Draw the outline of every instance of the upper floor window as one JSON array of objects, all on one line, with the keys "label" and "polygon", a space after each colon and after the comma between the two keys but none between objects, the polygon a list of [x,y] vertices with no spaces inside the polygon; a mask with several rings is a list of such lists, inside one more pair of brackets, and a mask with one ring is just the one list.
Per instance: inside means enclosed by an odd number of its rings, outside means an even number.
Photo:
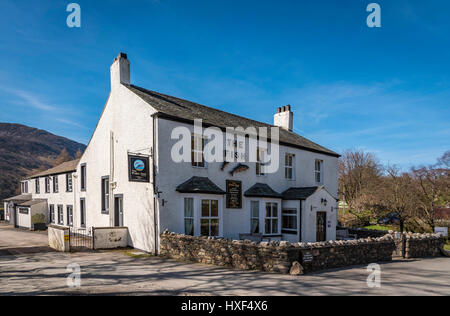
[{"label": "upper floor window", "polygon": [[321,160],[316,160],[315,163],[315,180],[317,184],[323,184],[323,161]]},{"label": "upper floor window", "polygon": [[53,191],[54,193],[58,193],[59,191],[58,177],[56,174],[53,178]]},{"label": "upper floor window", "polygon": [[47,177],[45,179],[45,191],[46,193],[50,193],[50,179],[51,178]]},{"label": "upper floor window", "polygon": [[285,178],[291,180],[293,180],[295,175],[294,169],[295,161],[295,155],[287,153],[285,155]]},{"label": "upper floor window", "polygon": [[73,174],[69,173],[67,174],[66,175],[66,191],[68,192],[72,192],[73,190],[73,184],[72,175]]},{"label": "upper floor window", "polygon": [[80,168],[80,185],[81,191],[86,191],[86,176],[87,168],[86,164],[82,164]]},{"label": "upper floor window", "polygon": [[40,194],[40,181],[38,177],[36,180],[35,178],[35,190],[36,194]]},{"label": "upper floor window", "polygon": [[256,171],[256,175],[262,176],[265,175],[264,170],[264,166],[265,150],[260,148],[258,148],[257,153]]},{"label": "upper floor window", "polygon": [[104,176],[106,177],[102,177],[101,182],[101,199],[102,213],[108,213],[109,211],[109,176]]},{"label": "upper floor window", "polygon": [[196,135],[192,135],[191,144],[192,148],[191,155],[191,160],[192,166],[197,167],[205,167],[204,154],[205,140],[202,136]]},{"label": "upper floor window", "polygon": [[22,182],[21,183],[21,192],[24,193],[28,193],[28,182],[26,181]]},{"label": "upper floor window", "polygon": [[269,235],[278,234],[278,224],[279,220],[278,213],[278,204],[276,203],[266,203],[266,207],[265,226],[265,234]]}]

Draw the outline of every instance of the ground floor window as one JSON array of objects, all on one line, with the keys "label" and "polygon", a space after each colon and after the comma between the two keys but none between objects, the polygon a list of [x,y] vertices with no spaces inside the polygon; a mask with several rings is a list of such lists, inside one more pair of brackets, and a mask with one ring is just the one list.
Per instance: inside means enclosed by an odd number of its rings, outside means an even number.
[{"label": "ground floor window", "polygon": [[276,203],[266,203],[266,207],[265,228],[265,234],[271,235],[278,234],[278,204]]},{"label": "ground floor window", "polygon": [[259,201],[251,201],[251,234],[258,234],[260,233],[259,214]]},{"label": "ground floor window", "polygon": [[68,204],[67,209],[67,226],[73,226],[73,206],[69,206]]},{"label": "ground floor window", "polygon": [[80,226],[82,227],[86,227],[86,207],[85,200],[86,199],[82,198],[80,200]]},{"label": "ground floor window", "polygon": [[202,200],[201,205],[201,236],[219,236],[219,219],[218,200]]},{"label": "ground floor window", "polygon": [[54,205],[50,205],[49,207],[50,209],[49,213],[51,214],[49,214],[50,218],[50,223],[55,223],[55,212]]},{"label": "ground floor window", "polygon": [[194,199],[192,198],[185,198],[184,201],[184,217],[185,235],[189,235],[194,236]]},{"label": "ground floor window", "polygon": [[63,205],[58,205],[58,224],[60,225],[64,225],[63,216]]},{"label": "ground floor window", "polygon": [[297,210],[295,209],[283,209],[282,212],[282,233],[285,234],[297,234]]}]

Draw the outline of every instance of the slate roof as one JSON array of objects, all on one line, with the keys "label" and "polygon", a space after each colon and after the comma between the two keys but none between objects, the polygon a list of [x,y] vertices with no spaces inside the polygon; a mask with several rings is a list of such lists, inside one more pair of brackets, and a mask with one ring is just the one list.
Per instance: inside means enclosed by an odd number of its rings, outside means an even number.
[{"label": "slate roof", "polygon": [[261,183],[257,183],[254,185],[244,193],[244,196],[249,197],[258,197],[277,198],[282,198],[281,194],[275,191],[269,186],[266,184]]},{"label": "slate roof", "polygon": [[32,199],[34,200],[30,200],[23,203],[19,204],[19,206],[29,207],[35,205],[40,204],[45,202],[46,204],[47,200],[43,199]]},{"label": "slate roof", "polygon": [[192,193],[213,194],[225,194],[226,192],[221,189],[216,185],[207,177],[193,177],[185,182],[179,185],[175,190],[181,193]]},{"label": "slate roof", "polygon": [[284,200],[302,200],[306,199],[323,187],[314,186],[316,187],[309,187],[291,188],[287,190],[282,193],[283,199]]},{"label": "slate roof", "polygon": [[[256,127],[265,127],[269,128],[274,126],[268,124],[256,121],[226,112],[189,101],[152,91],[133,85],[125,85],[129,89],[158,111],[158,115],[162,117],[181,120],[191,123],[196,119],[202,119],[204,126],[214,126],[222,128],[231,127],[241,127],[246,128],[251,126]],[[337,157],[340,157],[337,153],[313,142],[293,132],[280,128],[280,144],[307,150]],[[270,128],[267,135],[270,136]]]},{"label": "slate roof", "polygon": [[6,202],[10,202],[11,201],[13,202],[20,203],[28,201],[32,199],[32,195],[30,194],[24,194],[20,195],[12,197],[3,200]]},{"label": "slate roof", "polygon": [[33,175],[28,178],[29,179],[30,179],[47,176],[61,174],[76,171],[79,160],[80,159],[76,159],[71,161],[65,162],[57,166],[39,173]]}]

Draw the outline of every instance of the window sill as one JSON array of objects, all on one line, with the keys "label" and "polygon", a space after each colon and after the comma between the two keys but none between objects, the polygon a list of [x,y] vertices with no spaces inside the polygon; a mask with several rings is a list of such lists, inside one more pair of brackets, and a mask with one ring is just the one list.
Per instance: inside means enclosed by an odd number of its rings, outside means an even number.
[{"label": "window sill", "polygon": [[102,209],[101,214],[104,215],[109,215],[109,211],[103,211]]}]

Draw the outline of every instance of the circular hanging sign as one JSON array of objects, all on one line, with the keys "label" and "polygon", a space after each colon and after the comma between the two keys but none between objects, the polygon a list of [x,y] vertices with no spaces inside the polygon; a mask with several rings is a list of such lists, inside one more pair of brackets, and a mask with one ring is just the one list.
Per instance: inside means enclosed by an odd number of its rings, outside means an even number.
[{"label": "circular hanging sign", "polygon": [[134,169],[140,172],[144,171],[145,169],[145,165],[143,161],[141,160],[136,160],[134,163]]}]

